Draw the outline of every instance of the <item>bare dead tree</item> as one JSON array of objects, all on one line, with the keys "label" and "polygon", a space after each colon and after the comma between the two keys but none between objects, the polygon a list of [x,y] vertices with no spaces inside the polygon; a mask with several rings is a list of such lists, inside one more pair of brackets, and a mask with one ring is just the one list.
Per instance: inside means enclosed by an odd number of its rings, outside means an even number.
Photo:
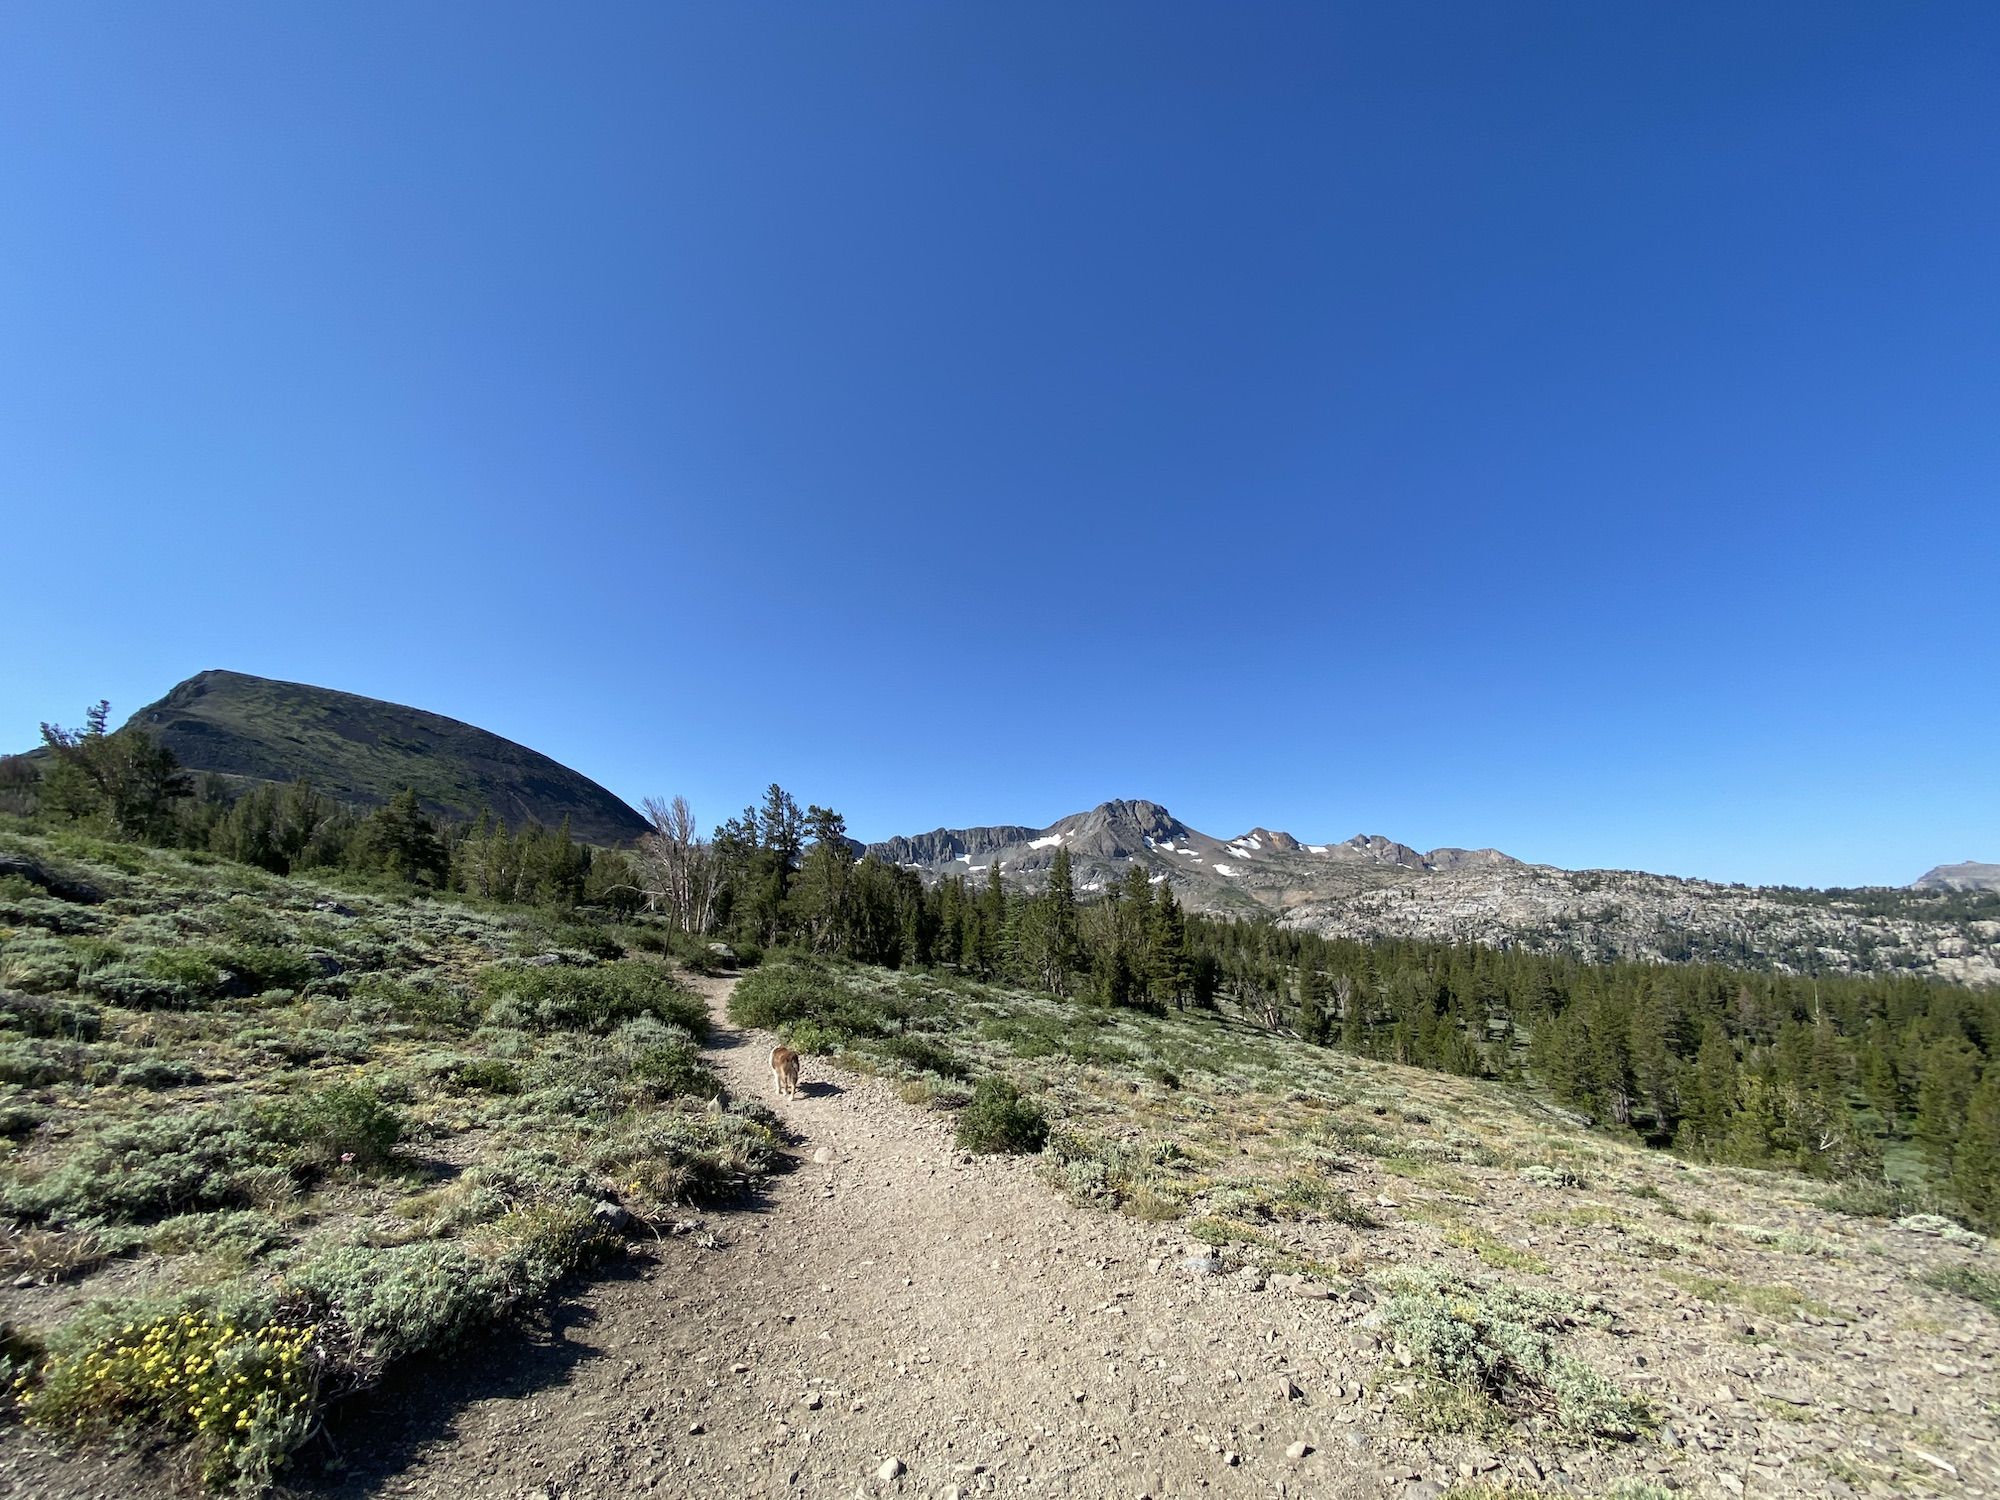
[{"label": "bare dead tree", "polygon": [[676,795],[670,803],[647,797],[643,805],[652,828],[638,843],[637,856],[649,907],[665,916],[674,930],[696,935],[709,930],[720,886],[721,863],[712,845],[699,837],[699,826],[686,798]]}]

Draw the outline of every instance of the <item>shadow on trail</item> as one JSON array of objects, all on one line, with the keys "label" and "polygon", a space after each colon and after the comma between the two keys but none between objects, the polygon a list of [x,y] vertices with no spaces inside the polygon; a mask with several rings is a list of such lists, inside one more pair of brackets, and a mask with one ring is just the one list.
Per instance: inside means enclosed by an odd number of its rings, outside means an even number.
[{"label": "shadow on trail", "polygon": [[[619,1355],[615,1339],[605,1348],[591,1333],[602,1316],[618,1317],[617,1302],[601,1313],[597,1293],[646,1280],[660,1263],[649,1252],[647,1227],[638,1224],[630,1233],[627,1252],[569,1277],[549,1301],[465,1337],[447,1350],[398,1361],[379,1384],[333,1405],[322,1436],[306,1444],[287,1468],[281,1493],[299,1500],[355,1500],[397,1489],[405,1472],[422,1466],[427,1449],[464,1440],[459,1427],[468,1409],[486,1401],[518,1402],[564,1389],[589,1362]],[[786,1148],[774,1153],[764,1173],[723,1192],[704,1195],[684,1210],[729,1241],[729,1220],[753,1221],[771,1212],[770,1183],[798,1168],[797,1136],[774,1111],[759,1107],[742,1112],[769,1125]],[[718,1018],[701,1044],[706,1051],[724,1052],[755,1045],[750,1034]],[[461,1170],[451,1163],[423,1163],[443,1179]],[[558,1485],[565,1477],[551,1470],[545,1479]],[[739,1105],[762,1103],[732,1092]],[[819,1092],[838,1093],[830,1083]]]},{"label": "shadow on trail", "polygon": [[707,1035],[700,1043],[705,1050],[719,1051],[734,1051],[747,1045],[750,1041],[748,1034],[730,1025],[712,1021]]},{"label": "shadow on trail", "polygon": [[[581,1277],[566,1285],[563,1298],[526,1315],[468,1336],[447,1351],[399,1361],[378,1385],[333,1406],[323,1435],[303,1448],[287,1469],[284,1494],[323,1500],[378,1494],[432,1445],[455,1440],[458,1418],[470,1404],[491,1399],[520,1400],[562,1386],[579,1366],[602,1355],[579,1335],[597,1321],[597,1312],[574,1299],[587,1288]],[[641,1280],[649,1262],[639,1254],[601,1265],[589,1278],[589,1286]]]}]

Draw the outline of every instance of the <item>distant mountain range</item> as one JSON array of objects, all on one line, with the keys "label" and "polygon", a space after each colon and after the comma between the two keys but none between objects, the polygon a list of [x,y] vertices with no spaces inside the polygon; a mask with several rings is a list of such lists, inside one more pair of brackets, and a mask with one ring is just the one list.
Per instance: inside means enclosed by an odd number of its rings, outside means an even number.
[{"label": "distant mountain range", "polygon": [[1032,888],[1044,885],[1057,850],[1067,849],[1079,891],[1102,890],[1141,866],[1154,883],[1168,882],[1189,909],[1219,914],[1266,915],[1285,925],[1356,939],[1415,938],[1567,952],[1583,958],[1698,959],[1799,972],[1899,969],[1967,982],[2000,982],[2000,906],[1968,872],[2000,873],[2000,866],[1944,866],[1911,887],[1829,892],[1747,887],[1628,871],[1571,871],[1529,864],[1494,849],[1441,848],[1423,852],[1376,834],[1317,844],[1261,827],[1225,840],[1194,830],[1152,801],[1111,801],[1038,829],[1018,824],[933,831],[869,844],[867,852],[933,879],[960,875],[983,881],[997,862],[1003,879]]},{"label": "distant mountain range", "polygon": [[531,821],[555,828],[567,818],[576,838],[603,846],[628,842],[648,827],[641,815],[603,787],[547,756],[477,727],[441,715],[346,692],[212,669],[178,684],[165,697],[133,714],[129,725],[146,730],[196,773],[214,773],[238,782],[288,782],[305,776],[326,795],[353,805],[381,805],[408,786],[432,814],[470,820],[486,809],[516,828]]},{"label": "distant mountain range", "polygon": [[[1067,849],[1079,891],[1104,890],[1138,866],[1196,911],[1269,918],[1285,925],[1359,939],[1410,938],[1526,947],[1592,959],[1704,960],[1793,971],[1902,971],[1973,983],[2000,982],[2000,865],[1971,862],[1936,867],[1908,887],[1826,891],[1747,887],[1628,871],[1574,871],[1527,863],[1494,849],[1437,848],[1425,852],[1376,834],[1317,844],[1261,826],[1227,840],[1192,829],[1155,802],[1120,799],[1039,827],[1015,824],[936,830],[865,845],[865,852],[934,880],[954,875],[984,879],[995,864],[1009,883],[1035,889],[1045,882],[1057,849]],[[627,842],[647,829],[643,817],[605,788],[532,749],[442,715],[340,691],[217,670],[191,677],[129,721],[157,737],[190,769],[245,783],[309,779],[325,793],[353,805],[379,805],[409,786],[433,814],[468,820],[488,809],[511,825],[568,823],[579,838],[605,846]]]},{"label": "distant mountain range", "polygon": [[1927,890],[1935,889],[1968,892],[1975,891],[2000,892],[2000,864],[1966,861],[1959,864],[1936,866],[1912,883],[1912,889]]}]

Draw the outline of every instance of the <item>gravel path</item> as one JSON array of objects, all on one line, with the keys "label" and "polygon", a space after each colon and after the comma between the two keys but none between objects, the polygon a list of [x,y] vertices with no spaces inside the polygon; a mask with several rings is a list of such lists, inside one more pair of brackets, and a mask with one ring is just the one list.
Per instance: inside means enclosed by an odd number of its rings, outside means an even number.
[{"label": "gravel path", "polygon": [[458,1496],[799,1495],[1006,1493],[1095,1495],[1380,1494],[1385,1454],[1362,1453],[1354,1375],[1327,1336],[1340,1330],[1328,1307],[1181,1271],[1179,1237],[1067,1206],[1021,1161],[960,1156],[945,1118],[903,1104],[889,1084],[808,1061],[804,1098],[774,1099],[766,1034],[736,1032],[721,1013],[728,982],[705,986],[718,1023],[710,1055],[733,1091],[772,1102],[794,1137],[798,1168],[772,1182],[760,1207],[708,1217],[699,1230],[667,1239],[626,1278],[594,1284],[521,1361],[516,1333],[511,1373],[456,1372],[443,1389],[415,1392],[391,1384],[344,1424],[371,1447],[330,1493]]},{"label": "gravel path", "polygon": [[[1860,1252],[1814,1266],[1814,1291],[1839,1310],[1772,1321],[1634,1276],[1611,1230],[1527,1224],[1565,1283],[1611,1295],[1628,1327],[1574,1333],[1574,1350],[1660,1403],[1659,1439],[1598,1449],[1557,1447],[1525,1430],[1501,1448],[1467,1437],[1414,1438],[1397,1411],[1363,1286],[1334,1297],[1259,1274],[1197,1274],[1183,1229],[1070,1207],[1024,1159],[966,1157],[952,1147],[950,1118],[902,1102],[893,1084],[807,1060],[803,1098],[776,1099],[767,1064],[772,1037],[736,1031],[723,1016],[729,981],[701,982],[717,1023],[708,1054],[734,1093],[770,1102],[790,1136],[793,1165],[745,1202],[685,1221],[593,1279],[536,1326],[499,1328],[440,1360],[411,1360],[376,1390],[337,1408],[329,1440],[302,1453],[294,1477],[315,1500],[403,1494],[438,1500],[574,1500],[642,1494],[670,1496],[1364,1496],[1430,1500],[1456,1477],[1492,1473],[1598,1496],[1615,1476],[1657,1476],[1707,1500],[1928,1493],[1993,1494],[1996,1368],[1986,1315],[1910,1284],[1905,1268]],[[161,1474],[99,1451],[65,1455],[17,1428],[0,1434],[0,1494],[76,1500],[161,1493]],[[1365,1235],[1371,1265],[1422,1264],[1446,1256],[1438,1231],[1375,1197],[1392,1222]],[[1719,1207],[1765,1207],[1759,1186],[1708,1173]],[[1328,1261],[1357,1248],[1353,1232],[1318,1224],[1310,1252]],[[1936,1255],[1928,1240],[1902,1235],[1899,1254]]]}]

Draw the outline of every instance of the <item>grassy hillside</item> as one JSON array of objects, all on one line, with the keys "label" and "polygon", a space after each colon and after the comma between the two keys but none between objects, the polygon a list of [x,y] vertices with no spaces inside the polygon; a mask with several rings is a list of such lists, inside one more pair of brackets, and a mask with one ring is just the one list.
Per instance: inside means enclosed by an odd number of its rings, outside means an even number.
[{"label": "grassy hillside", "polygon": [[576,837],[602,846],[626,842],[645,830],[640,815],[601,786],[532,749],[444,716],[349,693],[218,670],[199,673],[133,716],[131,723],[150,732],[189,769],[243,779],[288,782],[304,776],[325,794],[350,804],[379,805],[411,786],[428,812],[469,820],[486,808],[516,827],[533,820],[554,828],[568,817]]},{"label": "grassy hillside", "polygon": [[[767,1170],[778,1144],[767,1113],[725,1100],[697,1045],[706,1019],[646,923],[357,890],[194,855],[0,828],[0,1351],[16,1408],[39,1428],[84,1438],[136,1434],[186,1456],[216,1486],[252,1487],[310,1456],[324,1408],[396,1364],[536,1302],[621,1251],[621,1228],[668,1224],[688,1199],[731,1190]],[[1050,1187],[1083,1207],[1167,1226],[1187,1244],[1151,1270],[1284,1299],[1274,1320],[1331,1319],[1366,1380],[1327,1392],[1361,1430],[1447,1434],[1473,1464],[1509,1448],[1563,1467],[1589,1495],[1640,1472],[1696,1489],[1724,1471],[1781,1494],[1932,1493],[1943,1464],[1983,1473],[1999,1398],[2000,1280],[1986,1242],[1882,1189],[1690,1163],[1583,1126],[1529,1092],[1309,1046],[1244,1009],[1148,1015],[959,977],[778,955],[737,985],[732,1017],[778,1031],[803,1051],[897,1079],[908,1105],[951,1112],[965,1150],[1034,1149]]]},{"label": "grassy hillside", "polygon": [[1991,1423],[2000,1406],[1991,1352],[2000,1338],[2000,1274],[1988,1241],[1881,1188],[1690,1163],[1583,1126],[1529,1092],[1307,1047],[1240,1014],[1135,1014],[951,977],[776,960],[740,982],[731,1018],[775,1027],[801,1048],[900,1079],[906,1101],[961,1111],[960,1143],[992,1077],[1004,1078],[1048,1128],[1041,1166],[1052,1187],[1081,1204],[1183,1229],[1195,1253],[1179,1266],[1250,1287],[1281,1289],[1349,1326],[1355,1356],[1377,1366],[1355,1416],[1461,1442],[1474,1454],[1525,1448],[1592,1494],[1734,1493],[1819,1494],[1927,1494],[1991,1468]]},{"label": "grassy hillside", "polygon": [[387,1366],[542,1298],[564,1276],[618,1252],[625,1217],[657,1224],[689,1198],[759,1173],[775,1144],[765,1114],[712,1107],[722,1090],[696,1050],[706,1009],[649,950],[651,933],[532,913],[354,893],[198,856],[0,832],[0,1139],[0,1362],[35,1424],[66,1433],[137,1432],[185,1453],[214,1485],[256,1485],[314,1432],[326,1402],[375,1381]]}]

